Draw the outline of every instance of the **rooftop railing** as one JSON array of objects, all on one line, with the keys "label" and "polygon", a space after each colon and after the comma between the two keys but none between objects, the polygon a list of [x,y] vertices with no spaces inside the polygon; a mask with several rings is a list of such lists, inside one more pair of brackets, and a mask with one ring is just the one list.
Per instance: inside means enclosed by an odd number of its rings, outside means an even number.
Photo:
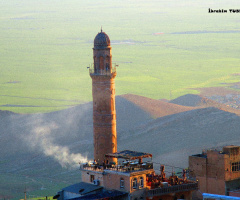
[{"label": "rooftop railing", "polygon": [[104,165],[92,164],[82,164],[80,167],[81,170],[87,170],[103,172],[105,170],[115,171],[127,173],[138,171],[146,170],[151,169],[153,169],[153,163],[151,163],[147,162],[147,163],[138,164],[134,163],[130,163],[123,165],[117,165],[107,164],[103,166]]}]

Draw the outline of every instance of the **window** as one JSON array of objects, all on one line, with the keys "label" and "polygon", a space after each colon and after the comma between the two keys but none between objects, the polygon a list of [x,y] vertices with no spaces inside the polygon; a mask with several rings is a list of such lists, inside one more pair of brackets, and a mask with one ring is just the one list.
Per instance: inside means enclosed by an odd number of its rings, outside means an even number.
[{"label": "window", "polygon": [[232,163],[232,172],[239,171],[240,171],[240,162],[236,162]]},{"label": "window", "polygon": [[139,186],[141,188],[145,187],[144,186],[144,181],[143,177],[140,177]]},{"label": "window", "polygon": [[134,178],[133,181],[132,185],[133,189],[137,189],[137,178]]},{"label": "window", "polygon": [[109,71],[110,70],[109,65],[109,63],[106,63],[106,71]]},{"label": "window", "polygon": [[100,70],[103,70],[104,68],[104,59],[101,55],[100,60]]},{"label": "window", "polygon": [[180,199],[185,199],[184,195],[181,195]]},{"label": "window", "polygon": [[95,55],[94,60],[94,70],[95,74],[96,72],[97,66],[96,68],[97,64],[97,59]]},{"label": "window", "polygon": [[90,175],[90,182],[93,182],[94,180],[94,175]]},{"label": "window", "polygon": [[122,178],[120,178],[120,188],[124,188],[124,179]]}]

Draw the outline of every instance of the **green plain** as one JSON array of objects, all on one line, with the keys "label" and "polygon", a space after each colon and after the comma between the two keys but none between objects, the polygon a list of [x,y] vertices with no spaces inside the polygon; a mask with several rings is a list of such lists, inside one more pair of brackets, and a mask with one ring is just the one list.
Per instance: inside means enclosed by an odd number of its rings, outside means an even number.
[{"label": "green plain", "polygon": [[235,1],[220,1],[215,0],[207,1],[187,1],[127,0],[117,1],[101,0],[90,1],[74,0],[50,1],[26,0],[20,1],[13,0],[0,2],[0,109],[23,113],[48,112],[62,109],[82,103],[91,101],[91,80],[87,68],[93,61],[92,55],[93,39],[102,27],[111,39],[113,62],[118,64],[116,82],[116,95],[131,93],[157,99],[172,99],[188,93],[195,94],[199,92],[193,88],[219,86],[223,83],[231,83],[238,82],[240,77],[231,75],[239,72],[240,60],[239,55],[240,37],[239,18],[240,14],[226,13],[208,13],[208,8],[219,9],[239,8]]}]

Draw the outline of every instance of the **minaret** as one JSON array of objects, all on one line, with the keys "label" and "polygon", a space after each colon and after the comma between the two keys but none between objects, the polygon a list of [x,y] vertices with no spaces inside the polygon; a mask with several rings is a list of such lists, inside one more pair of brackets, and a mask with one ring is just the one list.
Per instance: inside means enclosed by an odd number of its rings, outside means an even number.
[{"label": "minaret", "polygon": [[[116,121],[115,98],[115,83],[114,79],[116,75],[116,68],[112,66],[112,56],[111,51],[110,40],[107,34],[101,30],[96,36],[94,40],[94,44],[93,53],[94,64],[92,68],[90,68],[90,75],[92,79],[92,85],[93,107],[93,118],[94,140],[94,159],[101,164],[104,162],[105,154],[110,153],[115,153],[117,150],[117,142]],[[116,158],[108,161],[117,162]]]}]

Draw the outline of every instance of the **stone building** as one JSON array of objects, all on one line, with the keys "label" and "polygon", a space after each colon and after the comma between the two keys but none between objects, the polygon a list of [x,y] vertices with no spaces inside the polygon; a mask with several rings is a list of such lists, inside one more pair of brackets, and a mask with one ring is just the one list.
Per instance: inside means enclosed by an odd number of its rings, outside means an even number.
[{"label": "stone building", "polygon": [[121,191],[124,198],[130,200],[150,199],[159,200],[159,199],[166,200],[185,199],[190,200],[192,197],[192,191],[196,190],[198,187],[197,183],[193,181],[187,180],[186,175],[184,171],[181,177],[179,177],[174,174],[167,178],[164,170],[164,166],[161,166],[161,174],[156,174],[153,168],[152,155],[147,153],[125,150],[123,151],[111,154],[106,154],[106,159],[113,157],[118,159],[118,165],[112,164],[101,165],[97,163],[88,163],[81,165],[82,177],[82,181],[88,183],[92,183],[96,185],[101,186],[108,190]]},{"label": "stone building", "polygon": [[[191,175],[195,177],[198,181],[199,185],[199,190],[203,193],[209,193],[223,195],[229,195],[229,192],[234,191],[240,189],[240,146],[225,146],[221,151],[217,150],[210,150],[204,151],[200,154],[193,155],[189,157],[189,168]],[[195,194],[198,198],[202,199],[201,193],[199,192]]]}]

